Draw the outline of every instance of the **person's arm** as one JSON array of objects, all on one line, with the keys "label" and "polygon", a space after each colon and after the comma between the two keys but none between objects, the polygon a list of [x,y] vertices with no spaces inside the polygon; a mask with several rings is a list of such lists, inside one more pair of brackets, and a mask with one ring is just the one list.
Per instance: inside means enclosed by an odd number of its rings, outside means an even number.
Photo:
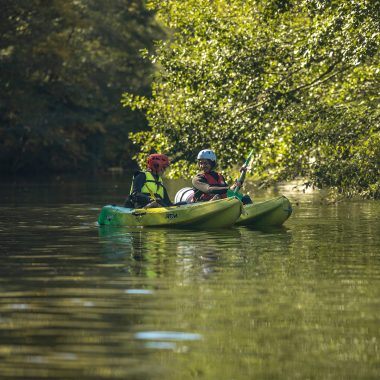
[{"label": "person's arm", "polygon": [[132,189],[132,194],[139,193],[140,193],[143,186],[146,180],[146,176],[145,173],[141,172],[138,175],[134,176],[133,180]]},{"label": "person's arm", "polygon": [[200,175],[196,175],[192,180],[192,184],[194,188],[202,192],[202,193],[211,194],[225,194],[229,188],[227,184],[224,185],[226,186],[216,185],[209,185],[206,180],[205,178]]},{"label": "person's arm", "polygon": [[145,173],[142,172],[133,178],[132,191],[131,195],[135,202],[139,203],[144,202],[149,202],[151,201],[150,197],[145,194],[141,193],[141,191],[146,181],[146,177]]},{"label": "person's arm", "polygon": [[172,206],[173,204],[170,199],[166,189],[164,186],[164,197],[163,199],[164,203],[168,206]]}]

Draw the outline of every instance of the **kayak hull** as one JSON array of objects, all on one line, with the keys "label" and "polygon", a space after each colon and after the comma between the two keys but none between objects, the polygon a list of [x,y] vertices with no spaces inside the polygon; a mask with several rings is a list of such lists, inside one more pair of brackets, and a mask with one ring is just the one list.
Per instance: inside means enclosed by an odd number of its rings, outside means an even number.
[{"label": "kayak hull", "polygon": [[98,220],[98,225],[127,226],[167,227],[186,227],[203,229],[224,228],[232,226],[238,219],[242,211],[242,204],[238,199],[230,198],[208,202],[204,202],[170,207],[133,209],[110,205],[104,206],[101,211]]},{"label": "kayak hull", "polygon": [[252,227],[280,226],[289,218],[292,212],[292,207],[290,201],[285,196],[281,196],[264,201],[256,202],[244,206],[242,213],[236,223],[239,226],[254,226]]}]

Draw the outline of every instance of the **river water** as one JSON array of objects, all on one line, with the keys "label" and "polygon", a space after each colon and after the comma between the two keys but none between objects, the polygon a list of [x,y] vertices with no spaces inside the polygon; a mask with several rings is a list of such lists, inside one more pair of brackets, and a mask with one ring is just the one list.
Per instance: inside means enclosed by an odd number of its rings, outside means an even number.
[{"label": "river water", "polygon": [[[281,229],[255,230],[242,227],[210,232],[202,231],[158,229],[99,228],[96,222],[101,206],[110,203],[121,203],[130,185],[122,178],[109,177],[101,179],[2,182],[0,188],[0,291],[0,379],[155,379],[178,380],[186,379],[229,380],[264,379],[380,379],[380,202],[350,201],[329,204],[317,192],[305,193],[289,185],[254,195],[254,198],[269,198],[282,192],[292,201],[294,213]],[[183,184],[172,181],[169,185],[172,197]]]}]

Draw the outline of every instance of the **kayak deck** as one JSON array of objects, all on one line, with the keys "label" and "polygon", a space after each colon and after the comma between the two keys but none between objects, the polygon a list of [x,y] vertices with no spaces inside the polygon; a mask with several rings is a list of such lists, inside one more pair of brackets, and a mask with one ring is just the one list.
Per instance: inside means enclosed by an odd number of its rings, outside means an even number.
[{"label": "kayak deck", "polygon": [[190,227],[199,229],[216,228],[224,228],[232,226],[238,219],[242,211],[242,204],[238,199],[232,198],[228,198],[214,201],[158,208],[151,208],[133,209],[110,205],[104,206],[101,211],[98,220],[98,225],[128,226],[177,227]]}]

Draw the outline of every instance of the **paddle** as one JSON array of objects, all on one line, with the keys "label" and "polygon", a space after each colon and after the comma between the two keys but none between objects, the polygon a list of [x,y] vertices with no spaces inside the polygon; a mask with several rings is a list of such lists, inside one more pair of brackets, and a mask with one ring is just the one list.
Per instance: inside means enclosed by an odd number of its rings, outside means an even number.
[{"label": "paddle", "polygon": [[242,167],[240,171],[241,173],[239,178],[237,182],[241,184],[240,186],[237,185],[234,190],[229,189],[228,191],[227,189],[227,197],[236,197],[240,200],[242,200],[243,194],[239,193],[239,190],[245,179],[246,175],[247,168],[251,160],[254,150],[252,149]]}]

